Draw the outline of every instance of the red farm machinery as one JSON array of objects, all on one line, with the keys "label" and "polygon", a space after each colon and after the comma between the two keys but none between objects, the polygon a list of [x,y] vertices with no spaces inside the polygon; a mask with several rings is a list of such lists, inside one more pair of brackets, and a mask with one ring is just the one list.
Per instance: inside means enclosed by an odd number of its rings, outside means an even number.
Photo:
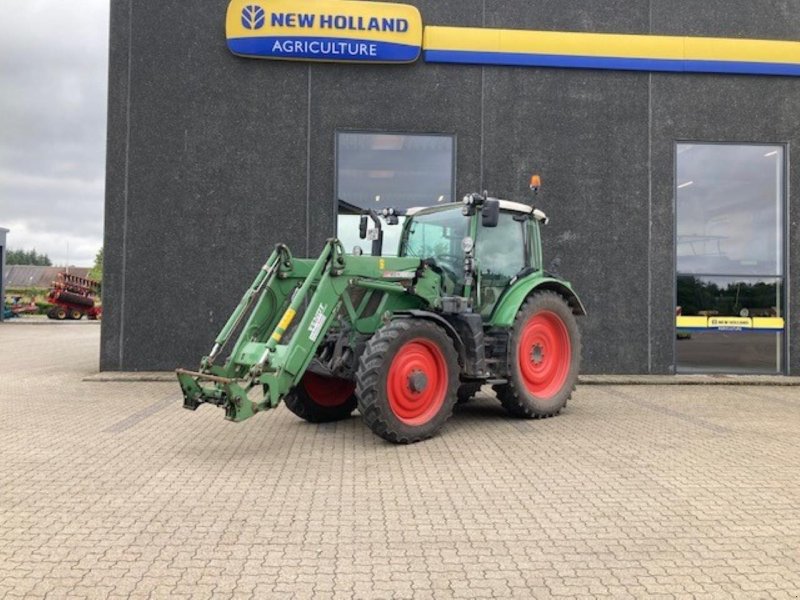
[{"label": "red farm machinery", "polygon": [[102,315],[102,306],[97,303],[100,292],[100,282],[67,273],[59,273],[56,280],[52,284],[47,301],[54,305],[46,314],[50,319],[61,320],[80,320],[85,316],[91,320],[100,320]]}]

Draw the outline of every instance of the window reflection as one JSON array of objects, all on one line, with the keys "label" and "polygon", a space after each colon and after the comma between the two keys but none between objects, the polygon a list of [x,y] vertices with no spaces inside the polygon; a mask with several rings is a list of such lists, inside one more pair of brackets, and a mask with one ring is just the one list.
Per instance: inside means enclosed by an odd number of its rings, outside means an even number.
[{"label": "window reflection", "polygon": [[719,372],[777,374],[781,372],[784,321],[783,317],[781,280],[775,279],[680,276],[677,283],[677,332],[676,359],[680,372]]},{"label": "window reflection", "polygon": [[[453,202],[454,196],[454,137],[445,135],[366,133],[338,132],[337,137],[337,196],[339,203],[337,234],[347,251],[351,251],[354,245],[359,245],[369,254],[369,243],[358,238],[358,213],[364,209],[381,210],[385,208],[405,209]],[[397,226],[384,226],[384,255],[397,255],[402,220]]]},{"label": "window reflection", "polygon": [[678,276],[677,285],[677,300],[683,316],[736,316],[745,318],[750,317],[782,317],[780,279],[707,277],[689,276]]},{"label": "window reflection", "polygon": [[782,241],[783,217],[783,148],[779,146],[749,146],[714,144],[699,145],[679,144],[677,150],[677,269],[682,273],[746,275],[781,275],[783,260]]},{"label": "window reflection", "polygon": [[677,267],[676,298],[676,363],[679,372],[782,373],[785,323],[783,302],[784,152],[782,146],[711,144],[679,144],[677,148],[676,193],[676,263]]}]

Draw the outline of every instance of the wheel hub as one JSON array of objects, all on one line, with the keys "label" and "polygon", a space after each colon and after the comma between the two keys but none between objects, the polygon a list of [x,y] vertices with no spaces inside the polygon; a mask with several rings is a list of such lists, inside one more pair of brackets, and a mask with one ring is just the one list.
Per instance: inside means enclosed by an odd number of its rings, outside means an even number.
[{"label": "wheel hub", "polygon": [[416,370],[409,374],[408,379],[408,385],[411,392],[415,393],[419,393],[423,392],[426,388],[428,384],[428,379],[424,372]]},{"label": "wheel hub", "polygon": [[535,344],[531,350],[531,362],[535,365],[541,364],[544,360],[544,347],[540,344]]}]

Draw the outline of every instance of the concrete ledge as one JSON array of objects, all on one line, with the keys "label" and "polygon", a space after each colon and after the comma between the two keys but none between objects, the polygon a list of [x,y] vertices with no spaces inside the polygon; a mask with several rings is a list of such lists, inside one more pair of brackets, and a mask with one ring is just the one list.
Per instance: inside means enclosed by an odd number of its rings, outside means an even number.
[{"label": "concrete ledge", "polygon": [[[578,382],[583,385],[757,385],[780,386],[800,386],[800,377],[742,375],[721,375],[581,375]],[[160,371],[156,372],[102,372],[87,376],[82,381],[95,382],[176,382],[176,377],[173,371]]]},{"label": "concrete ledge", "polygon": [[728,374],[696,375],[679,374],[681,375],[583,375],[579,377],[579,383],[587,385],[758,385],[781,386],[795,386],[800,385],[800,377],[753,375],[732,375]]},{"label": "concrete ledge", "polygon": [[176,376],[174,371],[140,372],[112,371],[101,372],[84,377],[82,381],[91,382],[177,382]]},{"label": "concrete ledge", "polygon": [[26,325],[40,325],[63,326],[94,325],[101,325],[101,320],[90,320],[85,318],[78,320],[65,320],[61,321],[50,319],[45,316],[26,316],[23,317],[7,319],[0,321],[0,324],[5,325],[21,326]]}]

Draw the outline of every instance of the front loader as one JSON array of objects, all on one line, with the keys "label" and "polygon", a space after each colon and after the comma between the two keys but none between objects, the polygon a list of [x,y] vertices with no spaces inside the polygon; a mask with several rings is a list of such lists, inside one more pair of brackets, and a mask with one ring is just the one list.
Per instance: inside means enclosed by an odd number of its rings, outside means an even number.
[{"label": "front loader", "polygon": [[[457,401],[465,401],[483,385],[492,385],[502,405],[512,416],[527,418],[551,417],[561,411],[570,396],[578,376],[581,347],[575,316],[586,312],[569,283],[543,270],[539,224],[548,217],[530,205],[494,199],[484,194],[466,195],[464,202],[398,212],[386,210],[383,215],[386,224],[396,226],[404,219],[398,256],[381,256],[381,219],[373,212],[372,256],[363,256],[359,248],[347,255],[338,239],[330,239],[317,259],[296,259],[285,245],[277,245],[216,339],[210,354],[203,358],[198,371],[177,370],[186,408],[196,410],[203,402],[223,407],[228,420],[239,422],[284,403],[293,413],[310,422],[328,422],[348,418],[356,408],[374,433],[395,443],[411,443],[433,436],[450,416]],[[361,238],[367,235],[367,215],[361,221]]]}]

